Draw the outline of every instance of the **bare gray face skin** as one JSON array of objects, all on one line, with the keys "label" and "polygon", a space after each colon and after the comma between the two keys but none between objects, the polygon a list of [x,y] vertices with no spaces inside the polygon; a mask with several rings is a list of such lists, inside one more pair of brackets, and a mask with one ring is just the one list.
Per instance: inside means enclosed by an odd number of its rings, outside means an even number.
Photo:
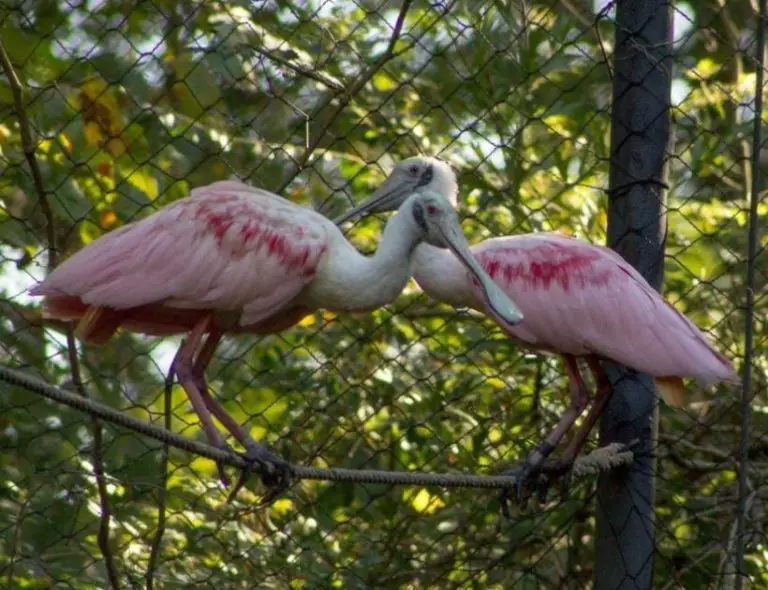
[{"label": "bare gray face skin", "polygon": [[428,190],[432,190],[443,196],[455,207],[457,188],[455,175],[448,164],[435,158],[417,156],[400,161],[385,181],[366,201],[335,220],[337,225],[366,213],[379,213],[397,210],[412,193]]},{"label": "bare gray face skin", "polygon": [[[400,161],[382,185],[364,202],[336,220],[337,225],[363,214],[398,210],[403,203],[415,193],[422,193],[426,198],[414,203],[414,220],[429,237],[428,242],[433,245],[450,249],[470,272],[483,292],[486,304],[498,319],[510,325],[517,325],[523,321],[523,313],[505,292],[491,279],[473,256],[459,223],[456,211],[458,190],[455,174],[447,163],[432,157],[417,156]],[[429,223],[441,215],[452,217],[452,222],[438,227],[430,227]]]},{"label": "bare gray face skin", "polygon": [[415,223],[423,232],[426,242],[436,247],[449,249],[466,268],[480,287],[484,295],[486,303],[495,315],[510,325],[516,325],[523,321],[523,313],[505,292],[493,280],[476,260],[462,231],[456,210],[444,197],[434,191],[425,191],[406,198],[406,202],[411,197],[411,212]]}]

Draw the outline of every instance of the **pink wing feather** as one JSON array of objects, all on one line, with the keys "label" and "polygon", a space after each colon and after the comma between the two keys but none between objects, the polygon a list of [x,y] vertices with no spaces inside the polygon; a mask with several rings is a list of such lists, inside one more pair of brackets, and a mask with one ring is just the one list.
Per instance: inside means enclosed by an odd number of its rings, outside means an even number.
[{"label": "pink wing feather", "polygon": [[[722,380],[733,381],[735,373],[731,363],[711,346],[698,328],[657,293],[632,266],[612,250],[557,234],[535,234],[492,239],[472,248],[473,252],[489,274],[504,288],[521,308],[525,318],[521,325],[505,327],[512,336],[534,347],[580,356],[590,354],[615,361],[657,377],[692,377],[706,384]],[[482,301],[480,290],[473,284],[474,296]]]},{"label": "pink wing feather", "polygon": [[257,322],[288,306],[293,298],[312,280],[328,243],[327,230],[314,214],[275,195],[235,181],[223,181],[193,190],[189,197],[168,206],[147,218],[115,230],[83,248],[54,270],[43,282],[32,289],[31,294],[49,297],[48,308],[56,315],[56,297],[73,296],[85,304],[122,310],[157,304],[172,308],[218,310],[242,310],[241,327]]}]

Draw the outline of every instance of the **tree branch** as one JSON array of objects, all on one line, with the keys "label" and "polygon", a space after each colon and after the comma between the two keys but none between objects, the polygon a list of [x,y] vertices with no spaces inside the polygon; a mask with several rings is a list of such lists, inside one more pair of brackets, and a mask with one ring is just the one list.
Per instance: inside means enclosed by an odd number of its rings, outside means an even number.
[{"label": "tree branch", "polygon": [[314,80],[335,91],[343,92],[344,88],[343,84],[337,80],[327,75],[309,68],[303,65],[282,57],[264,48],[255,48],[255,51],[264,57],[273,61],[284,67],[292,70],[296,73]]},{"label": "tree branch", "polygon": [[[114,558],[109,541],[109,537],[112,514],[110,506],[104,471],[103,452],[103,431],[100,419],[92,414],[93,436],[93,449],[92,456],[94,473],[96,480],[100,503],[101,514],[98,535],[98,544],[104,558],[109,581],[113,590],[119,590],[120,586]],[[82,381],[73,328],[67,329],[67,346],[73,384],[79,395],[84,398],[89,398]]]},{"label": "tree branch", "polygon": [[49,272],[56,266],[57,260],[56,239],[52,211],[48,202],[40,168],[35,155],[36,143],[33,137],[32,130],[26,111],[24,89],[1,40],[0,41],[0,62],[7,78],[13,95],[15,108],[18,119],[23,152],[29,166],[33,182],[39,201],[41,209],[46,219],[47,226],[48,256],[48,268]]},{"label": "tree branch", "polygon": [[595,15],[587,8],[581,7],[571,0],[559,0],[559,2],[573,18],[586,28],[591,28],[596,25],[595,20]]},{"label": "tree branch", "polygon": [[[308,145],[295,164],[296,168],[293,174],[286,179],[276,192],[280,195],[287,187],[304,169],[309,159],[324,137],[326,132],[346,107],[363,87],[376,73],[386,63],[395,56],[394,47],[399,39],[406,16],[412,0],[404,0],[394,27],[387,47],[380,57],[371,64],[361,73],[350,87],[338,97],[338,104],[329,116],[326,122],[313,141]],[[329,106],[333,99],[337,97],[337,93],[333,93],[314,111],[313,117]]]},{"label": "tree branch", "polygon": [[[156,532],[152,544],[145,578],[147,590],[153,590],[154,574],[156,570],[161,546],[166,526],[166,503],[169,461],[169,444],[167,440],[162,443],[161,460],[162,484],[158,492],[158,519]],[[170,432],[172,428],[172,388],[175,374],[172,365],[167,374],[164,386],[164,425],[166,430]]]},{"label": "tree branch", "polygon": [[[15,109],[17,114],[23,151],[30,170],[42,212],[46,219],[47,231],[48,269],[49,273],[57,264],[57,251],[53,213],[47,198],[40,167],[35,155],[36,144],[25,106],[25,91],[1,40],[0,43],[0,62],[7,78],[14,98]],[[101,513],[98,537],[98,543],[104,558],[111,587],[115,590],[120,588],[113,555],[109,543],[111,515],[103,467],[103,433],[99,419],[93,415],[93,456],[94,472],[100,499]],[[68,353],[72,378],[78,392],[84,399],[88,397],[82,383],[77,356],[77,351],[73,329],[69,324],[66,329]]]}]

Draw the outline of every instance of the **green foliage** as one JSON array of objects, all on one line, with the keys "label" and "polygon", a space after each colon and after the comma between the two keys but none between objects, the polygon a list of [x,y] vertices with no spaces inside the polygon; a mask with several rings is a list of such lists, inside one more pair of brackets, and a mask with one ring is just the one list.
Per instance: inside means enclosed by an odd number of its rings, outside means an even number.
[{"label": "green foliage", "polygon": [[[62,2],[35,0],[1,8],[0,37],[28,93],[25,109],[32,124],[60,259],[103,234],[187,195],[191,188],[235,175],[333,216],[364,197],[384,178],[381,166],[418,152],[438,154],[452,162],[460,177],[465,230],[472,241],[512,233],[557,230],[597,242],[605,240],[610,133],[612,24],[606,19],[587,31],[562,3],[528,3],[525,18],[515,2],[413,2],[391,55],[353,96],[345,94],[387,50],[398,2],[169,2]],[[267,588],[583,587],[593,577],[594,482],[581,482],[563,502],[558,499],[500,526],[492,492],[301,482],[269,509],[255,509],[261,487],[255,481],[229,506],[212,463],[172,449],[164,476],[159,444],[105,425],[103,451],[112,520],[108,543],[123,587],[143,586],[158,528],[161,488],[166,487],[165,528],[153,573],[156,588]],[[439,306],[411,286],[396,305],[370,314],[340,317],[318,312],[293,329],[267,338],[227,338],[209,371],[211,385],[232,415],[293,462],[323,466],[492,473],[523,458],[568,403],[559,360],[522,352],[489,322]],[[679,45],[674,74],[686,93],[673,109],[675,140],[671,146],[665,296],[709,334],[741,368],[744,328],[750,121],[743,108],[754,92],[754,63],[734,50],[733,29],[751,39],[752,14],[747,1],[701,3],[690,15],[697,28]],[[99,532],[101,508],[92,462],[93,425],[88,417],[4,385],[0,395],[0,574],[11,588],[109,587]],[[728,571],[736,509],[736,463],[740,418],[733,387],[704,394],[688,415],[661,407],[656,586],[705,588]],[[48,224],[26,162],[9,81],[0,78],[0,307],[0,363],[36,372],[52,383],[69,386],[71,378],[63,326],[47,321],[24,291],[46,273]],[[105,346],[79,348],[84,387],[91,397],[157,424],[164,424],[163,373],[177,342],[121,334]],[[766,584],[765,442],[753,455],[747,567],[756,588]],[[766,431],[766,271],[757,267],[753,429]],[[180,388],[172,388],[173,430],[200,439],[200,427]],[[375,248],[382,224],[371,218],[358,223],[350,236],[364,252]],[[764,221],[768,208],[763,196],[758,214]]]}]

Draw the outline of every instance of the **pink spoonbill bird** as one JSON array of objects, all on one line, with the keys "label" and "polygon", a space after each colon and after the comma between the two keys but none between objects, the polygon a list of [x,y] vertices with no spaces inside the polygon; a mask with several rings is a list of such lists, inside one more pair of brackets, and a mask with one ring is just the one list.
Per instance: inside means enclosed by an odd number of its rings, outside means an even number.
[{"label": "pink spoonbill bird", "polygon": [[[172,367],[197,414],[208,440],[218,448],[230,449],[212,420],[214,415],[245,449],[245,459],[261,467],[264,484],[284,488],[291,474],[291,466],[252,439],[208,391],[204,373],[224,333],[272,334],[289,328],[316,309],[346,312],[371,310],[395,300],[410,278],[415,247],[424,240],[437,248],[450,248],[462,265],[479,283],[487,304],[512,325],[522,320],[519,310],[473,259],[452,205],[438,193],[421,191],[403,199],[403,205],[386,226],[380,246],[372,257],[363,256],[346,239],[332,220],[269,192],[230,179],[192,190],[190,196],[171,204],[145,218],[112,231],[77,251],[30,292],[43,297],[46,316],[77,321],[77,335],[86,342],[105,343],[119,328],[150,335],[186,334]],[[227,482],[223,469],[219,467],[223,482]]]},{"label": "pink spoonbill bird", "polygon": [[[517,494],[520,499],[523,485],[540,471],[547,457],[589,404],[589,396],[576,359],[584,359],[596,381],[594,403],[563,455],[563,465],[571,465],[604,408],[613,390],[600,361],[612,361],[655,377],[657,388],[668,405],[678,408],[684,404],[685,392],[682,378],[693,378],[705,385],[737,379],[731,362],[711,346],[701,331],[654,290],[636,270],[613,250],[555,233],[542,233],[492,238],[470,248],[473,255],[522,310],[525,321],[512,326],[484,304],[474,280],[451,254],[424,244],[417,247],[413,275],[422,290],[434,298],[458,307],[468,307],[492,316],[511,338],[529,348],[563,356],[570,385],[570,405],[554,429],[527,459],[519,472]],[[446,163],[431,157],[413,157],[399,162],[379,189],[366,201],[337,220],[337,225],[360,214],[389,211],[397,208],[406,196],[418,190],[435,191],[457,206],[458,190],[455,174]],[[502,508],[507,515],[507,490],[502,493]]]}]

